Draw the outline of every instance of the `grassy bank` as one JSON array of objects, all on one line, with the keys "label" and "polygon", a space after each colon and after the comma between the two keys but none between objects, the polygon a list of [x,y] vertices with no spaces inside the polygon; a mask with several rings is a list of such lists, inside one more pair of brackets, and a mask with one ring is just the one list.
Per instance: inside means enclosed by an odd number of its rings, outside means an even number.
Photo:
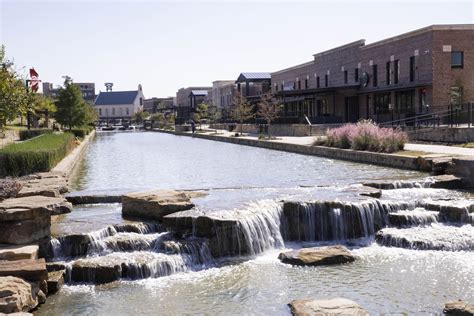
[{"label": "grassy bank", "polygon": [[20,176],[37,172],[49,171],[75,147],[75,139],[73,134],[69,133],[62,133],[60,134],[45,134],[23,142],[9,145],[0,150],[0,176]]}]

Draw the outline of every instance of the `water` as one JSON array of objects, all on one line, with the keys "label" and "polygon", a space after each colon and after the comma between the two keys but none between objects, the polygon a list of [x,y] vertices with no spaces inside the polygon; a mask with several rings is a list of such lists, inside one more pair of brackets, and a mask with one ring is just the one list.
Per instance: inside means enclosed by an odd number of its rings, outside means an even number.
[{"label": "water", "polygon": [[[443,223],[438,215],[438,210],[424,209],[437,204],[468,204],[469,193],[448,191],[411,183],[425,183],[422,173],[371,166],[255,148],[155,133],[112,133],[99,135],[88,150],[75,183],[77,190],[97,192],[120,192],[151,188],[203,189],[208,195],[194,200],[197,208],[182,215],[189,218],[187,231],[177,234],[164,232],[162,228],[134,230],[117,228],[136,223],[122,220],[119,204],[76,207],[72,213],[62,216],[52,225],[56,235],[85,233],[87,241],[79,258],[67,258],[70,277],[87,282],[95,282],[104,275],[96,275],[93,268],[99,266],[109,270],[109,281],[121,279],[105,285],[69,284],[38,310],[37,315],[82,314],[106,315],[155,314],[289,314],[287,303],[295,298],[317,298],[346,297],[359,303],[371,313],[412,314],[441,313],[444,302],[454,299],[474,300],[474,255],[472,251],[473,227],[463,223]],[[354,263],[327,267],[295,267],[280,263],[277,258],[280,250],[332,243],[344,243],[359,257]],[[380,200],[360,196],[354,183],[392,179],[398,184],[391,190],[384,190]],[[390,223],[390,214],[402,216],[408,224],[399,229]],[[60,254],[64,239],[52,240],[53,249]],[[290,201],[298,207],[288,209],[281,200]],[[74,271],[74,265],[79,262],[88,268]],[[374,236],[380,229],[392,238]],[[417,247],[420,238],[428,247]],[[198,217],[208,217],[197,226]],[[400,247],[417,248],[424,250],[404,249]]]},{"label": "water", "polygon": [[403,179],[417,177],[421,177],[422,173],[380,167],[371,165],[351,163],[322,158],[212,141],[149,132],[147,133],[102,133],[93,140],[80,167],[79,176],[73,185],[79,190],[102,190],[106,191],[151,189],[158,188],[181,189],[236,188],[245,187],[292,187],[300,185],[336,185],[360,182],[364,180]]}]

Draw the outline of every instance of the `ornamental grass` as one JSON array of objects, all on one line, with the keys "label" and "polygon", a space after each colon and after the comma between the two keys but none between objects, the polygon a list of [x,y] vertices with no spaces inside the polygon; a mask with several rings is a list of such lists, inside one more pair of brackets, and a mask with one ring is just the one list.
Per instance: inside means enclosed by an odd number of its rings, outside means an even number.
[{"label": "ornamental grass", "polygon": [[73,149],[75,145],[75,138],[73,134],[69,133],[62,133],[60,134],[44,134],[26,141],[9,145],[0,150],[0,176],[20,176],[38,172],[42,172],[49,171]]},{"label": "ornamental grass", "polygon": [[371,120],[362,120],[355,124],[346,124],[338,128],[330,129],[327,132],[327,139],[326,144],[327,146],[365,151],[392,153],[398,151],[403,150],[404,146],[408,139],[407,134],[398,129],[386,128],[380,127]]}]

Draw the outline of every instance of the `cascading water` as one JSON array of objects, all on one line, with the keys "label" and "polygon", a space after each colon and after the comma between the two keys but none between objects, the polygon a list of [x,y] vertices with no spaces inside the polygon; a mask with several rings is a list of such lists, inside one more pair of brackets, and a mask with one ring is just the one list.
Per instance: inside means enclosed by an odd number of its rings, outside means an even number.
[{"label": "cascading water", "polygon": [[435,211],[429,211],[423,208],[416,208],[413,210],[404,210],[389,214],[389,221],[391,225],[398,227],[426,226],[432,223],[437,223],[439,220],[439,212]]}]

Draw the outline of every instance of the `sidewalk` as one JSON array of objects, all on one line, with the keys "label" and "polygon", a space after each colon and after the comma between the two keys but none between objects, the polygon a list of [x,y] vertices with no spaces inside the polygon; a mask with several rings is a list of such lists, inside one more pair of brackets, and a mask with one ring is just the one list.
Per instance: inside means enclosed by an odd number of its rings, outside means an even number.
[{"label": "sidewalk", "polygon": [[[406,143],[405,146],[405,150],[410,151],[419,151],[429,153],[444,154],[449,155],[470,156],[474,156],[474,148],[466,148],[453,146],[437,145],[418,144],[410,143]],[[290,144],[305,145],[307,146],[312,145],[316,138],[315,136],[294,137],[290,136],[276,136],[277,139],[270,141],[273,142],[286,143]],[[217,130],[219,136],[224,136],[231,137],[236,132],[231,132],[224,130]],[[249,134],[245,136],[241,136],[240,138],[252,139],[256,140],[259,137],[256,135]]]}]

